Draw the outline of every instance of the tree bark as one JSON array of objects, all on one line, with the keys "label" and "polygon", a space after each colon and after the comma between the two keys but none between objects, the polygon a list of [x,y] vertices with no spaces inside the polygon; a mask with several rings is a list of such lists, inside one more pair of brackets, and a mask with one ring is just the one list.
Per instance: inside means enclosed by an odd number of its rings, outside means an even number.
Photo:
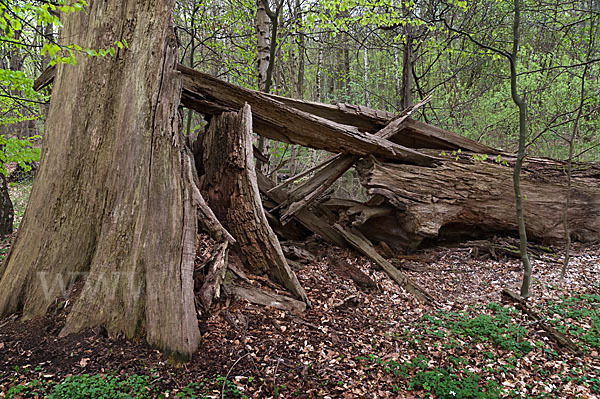
[{"label": "tree bark", "polygon": [[[491,161],[473,161],[471,155],[463,153],[459,161],[449,159],[436,168],[427,168],[405,165],[399,165],[367,160],[357,164],[362,183],[371,195],[381,195],[398,210],[395,216],[373,217],[360,226],[360,231],[373,241],[385,241],[395,249],[413,249],[426,239],[441,236],[461,238],[473,234],[518,233],[518,227],[516,219],[511,168]],[[563,175],[563,165],[559,162],[544,160],[530,160],[525,166],[522,181],[524,217],[527,221],[527,233],[532,239],[549,243],[559,243],[564,238],[562,212],[568,188]],[[589,176],[574,175],[569,212],[571,236],[579,241],[590,242],[600,239],[600,216],[597,211],[600,207],[600,182],[592,176],[598,170],[597,166]]]},{"label": "tree bark", "polygon": [[200,342],[193,290],[193,272],[196,244],[197,220],[190,179],[186,170],[194,164],[185,150],[178,112],[181,84],[177,70],[177,44],[172,25],[173,0],[106,2],[93,0],[86,12],[66,14],[62,36],[87,48],[106,48],[125,38],[129,44],[129,49],[117,49],[114,57],[78,57],[76,66],[58,64],[44,140],[45,144],[38,174],[22,225],[0,278],[0,316],[22,309],[24,319],[43,315],[58,296],[69,296],[70,282],[84,276],[85,282],[61,332],[63,336],[89,327],[104,326],[111,335],[124,335],[131,338],[145,333],[148,343],[161,349],[176,360],[188,360]]},{"label": "tree bark", "polygon": [[236,240],[244,262],[253,274],[261,275],[267,274],[274,280],[284,286],[298,298],[308,303],[306,295],[295,275],[286,262],[278,240],[268,224],[261,202],[254,164],[251,138],[252,132],[252,118],[250,107],[246,104],[238,114],[230,112],[214,117],[209,128],[204,137],[204,157],[205,174],[203,178],[203,189],[207,194],[207,202],[219,220],[226,226]]}]

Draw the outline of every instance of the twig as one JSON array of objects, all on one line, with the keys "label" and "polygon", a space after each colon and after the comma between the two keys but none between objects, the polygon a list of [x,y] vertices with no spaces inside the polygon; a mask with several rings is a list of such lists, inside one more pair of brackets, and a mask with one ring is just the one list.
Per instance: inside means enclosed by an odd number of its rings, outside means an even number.
[{"label": "twig", "polygon": [[231,367],[227,373],[223,382],[222,386],[221,395],[221,399],[224,399],[224,393],[226,382],[230,374],[233,369],[243,358],[247,357],[250,353],[249,352],[244,355],[238,358]]}]

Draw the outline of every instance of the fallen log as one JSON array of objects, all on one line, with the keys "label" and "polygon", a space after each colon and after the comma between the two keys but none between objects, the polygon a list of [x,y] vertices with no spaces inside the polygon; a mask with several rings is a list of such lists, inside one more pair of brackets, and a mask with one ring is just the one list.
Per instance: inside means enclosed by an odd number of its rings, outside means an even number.
[{"label": "fallen log", "polygon": [[[517,229],[512,177],[512,168],[489,161],[475,161],[468,155],[462,153],[460,161],[448,160],[434,168],[425,168],[379,162],[373,158],[360,162],[357,167],[362,183],[370,194],[383,196],[388,204],[400,210],[393,218],[372,218],[360,227],[361,232],[372,239],[385,241],[394,249],[414,249],[425,239],[442,237],[451,239],[480,238],[485,235],[500,234],[516,234]],[[567,190],[565,178],[556,173],[559,162],[533,162],[534,167],[526,163],[521,180],[521,185],[524,195],[524,211],[528,237],[532,240],[551,244],[562,242],[564,235],[562,221],[562,213]],[[600,180],[588,177],[580,178],[574,175],[569,213],[570,233],[573,240],[590,242],[600,240]]]},{"label": "fallen log", "polygon": [[528,316],[534,321],[538,322],[539,326],[554,338],[559,345],[568,349],[577,355],[582,355],[583,353],[581,349],[564,334],[560,332],[546,322],[544,317],[543,317],[534,310],[529,307],[526,301],[521,298],[517,293],[505,288],[502,292],[502,294],[515,303],[516,307]]},{"label": "fallen log", "polygon": [[235,284],[226,284],[223,287],[227,295],[232,296],[236,296],[247,300],[251,303],[259,305],[273,307],[281,310],[303,312],[306,310],[306,303],[289,297],[261,290],[254,287],[245,287]]},{"label": "fallen log", "polygon": [[242,260],[252,273],[259,275],[267,274],[275,281],[281,284],[298,298],[308,303],[308,299],[296,276],[287,263],[277,238],[269,226],[261,203],[252,153],[252,118],[250,106],[246,104],[238,113],[229,112],[213,117],[209,128],[203,137],[204,155],[203,163],[204,171],[202,191],[206,193],[207,202],[217,217],[227,228],[236,241],[235,247],[239,250]]},{"label": "fallen log", "polygon": [[[182,104],[203,114],[216,115],[226,111],[237,111],[242,107],[245,101],[258,111],[258,103],[267,105],[267,115],[278,115],[274,110],[268,110],[269,104],[283,105],[288,117],[291,109],[298,111],[303,115],[312,115],[318,118],[317,121],[329,121],[332,125],[325,122],[324,135],[330,129],[342,126],[350,127],[350,133],[375,133],[390,123],[396,115],[391,113],[362,106],[340,103],[333,105],[293,99],[257,92],[232,85],[211,76],[180,65],[178,68],[183,76]],[[497,150],[449,131],[421,122],[410,120],[392,141],[405,147],[414,148],[428,148],[454,150],[459,148],[481,154],[497,154]],[[265,136],[281,141],[294,143],[327,150],[335,143],[329,143],[317,134],[312,137],[318,139],[312,142],[306,140],[306,135],[294,128],[293,121],[281,123],[268,117],[264,120],[256,120],[257,131]],[[40,90],[50,84],[54,80],[55,67],[48,67],[35,81],[33,86],[35,90]],[[341,149],[337,146],[329,151],[364,154],[378,151],[371,151],[372,146],[361,149],[351,145],[354,151]],[[289,125],[289,127],[281,131],[277,130],[282,126]],[[287,140],[285,132],[291,133]],[[261,100],[267,98],[267,103]],[[209,88],[204,91],[202,87]]]},{"label": "fallen log", "polygon": [[335,152],[340,152],[364,156],[373,153],[394,159],[422,165],[431,165],[436,159],[371,134],[362,132],[356,127],[342,124],[293,108],[263,93],[247,89],[230,84],[211,76],[179,65],[182,74],[183,86],[182,102],[184,106],[204,114],[219,114],[225,111],[237,111],[247,102],[253,109],[254,130],[260,135],[283,142]]},{"label": "fallen log", "polygon": [[[339,158],[335,159],[321,169],[310,179],[289,193],[290,203],[284,211],[281,218],[283,224],[298,212],[312,203],[322,196],[328,188],[361,158],[359,156],[351,155],[341,155]],[[375,134],[375,136],[383,139],[387,139],[397,135],[412,113],[419,108],[429,102],[429,97],[419,103],[405,110],[396,118]]]},{"label": "fallen log", "polygon": [[375,250],[371,243],[359,236],[348,231],[336,223],[335,227],[337,231],[341,233],[351,246],[374,262],[379,266],[400,286],[423,302],[428,303],[433,303],[436,301],[420,286],[398,270]]}]

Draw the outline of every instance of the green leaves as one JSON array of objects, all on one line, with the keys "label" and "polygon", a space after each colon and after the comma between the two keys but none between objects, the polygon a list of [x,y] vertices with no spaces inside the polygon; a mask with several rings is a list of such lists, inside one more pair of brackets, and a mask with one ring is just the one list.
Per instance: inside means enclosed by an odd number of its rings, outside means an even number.
[{"label": "green leaves", "polygon": [[36,140],[41,138],[41,136],[36,136],[26,139],[20,139],[13,137],[9,137],[4,135],[0,135],[0,172],[6,176],[8,175],[6,164],[11,162],[15,162],[26,172],[32,168],[27,164],[33,162],[38,162],[40,159],[41,152],[40,148],[33,143]]}]

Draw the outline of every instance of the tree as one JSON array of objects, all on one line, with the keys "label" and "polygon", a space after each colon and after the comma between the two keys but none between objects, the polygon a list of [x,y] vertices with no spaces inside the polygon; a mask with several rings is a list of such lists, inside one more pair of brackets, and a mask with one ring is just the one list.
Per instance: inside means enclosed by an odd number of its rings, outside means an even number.
[{"label": "tree", "polygon": [[113,57],[91,58],[76,54],[77,66],[58,64],[44,140],[45,144],[38,174],[21,228],[0,275],[0,315],[22,310],[25,319],[43,315],[56,298],[62,295],[60,283],[85,276],[81,291],[75,299],[61,335],[96,326],[104,326],[111,335],[139,336],[144,333],[148,342],[178,359],[189,358],[199,343],[199,333],[194,303],[192,275],[195,255],[197,224],[195,207],[192,201],[191,161],[180,133],[179,98],[181,84],[176,71],[177,45],[172,23],[173,0],[152,0],[142,3],[131,0],[103,2],[92,0],[86,12],[66,15],[61,37],[77,41],[83,47],[113,48],[115,42],[130,43],[128,49],[117,48]]}]

